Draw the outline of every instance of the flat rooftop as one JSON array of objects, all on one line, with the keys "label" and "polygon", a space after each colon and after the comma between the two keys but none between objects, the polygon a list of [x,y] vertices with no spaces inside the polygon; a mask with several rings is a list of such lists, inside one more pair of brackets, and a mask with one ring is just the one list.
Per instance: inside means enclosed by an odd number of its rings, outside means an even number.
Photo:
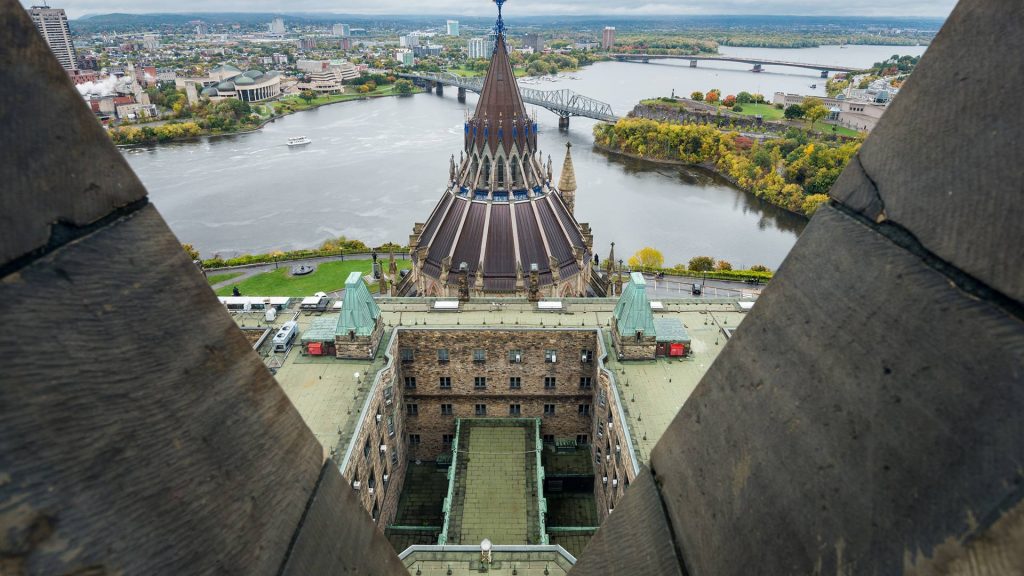
[{"label": "flat rooftop", "polygon": [[[461,304],[458,311],[431,311],[433,298],[385,298],[379,300],[386,331],[374,362],[303,356],[295,346],[286,354],[260,353],[265,363],[276,372],[277,380],[324,448],[325,458],[335,449],[342,455],[357,423],[364,400],[376,372],[384,366],[383,350],[392,330],[399,326],[416,326],[461,328],[488,327],[602,328],[608,353],[605,364],[614,375],[640,462],[647,462],[650,451],[726,343],[725,333],[737,327],[746,314],[739,311],[736,299],[662,299],[662,307],[653,315],[680,319],[691,338],[691,354],[684,358],[621,362],[616,361],[608,331],[616,299],[566,299],[562,311],[540,311],[535,304],[513,299],[477,300]],[[262,311],[232,313],[236,323],[245,328],[269,327],[274,328],[293,318],[298,322],[300,335],[310,327],[314,318],[337,317],[337,312],[298,312],[299,299],[295,299],[293,307],[278,314],[275,321],[266,322]]]},{"label": "flat rooftop", "polygon": [[537,480],[539,424],[536,420],[508,419],[501,421],[460,419],[457,426],[458,430],[452,483],[449,497],[451,505],[443,536],[448,544],[478,544],[486,538],[495,544],[510,545],[541,544],[540,518],[541,498]]}]

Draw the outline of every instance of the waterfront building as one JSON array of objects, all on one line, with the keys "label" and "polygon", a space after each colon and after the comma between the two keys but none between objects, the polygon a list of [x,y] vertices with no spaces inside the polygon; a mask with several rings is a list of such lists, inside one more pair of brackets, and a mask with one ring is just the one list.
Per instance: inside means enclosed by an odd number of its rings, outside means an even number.
[{"label": "waterfront building", "polygon": [[616,31],[615,27],[607,26],[603,29],[601,48],[605,50],[611,50],[615,43],[615,39]]},{"label": "waterfront building", "polygon": [[224,64],[213,68],[206,77],[194,78],[175,78],[175,86],[179,89],[184,89],[188,92],[190,86],[201,95],[215,102],[229,98],[237,98],[247,102],[257,102],[272,99],[280,96],[282,92],[281,84],[283,77],[281,73],[277,71],[264,72],[253,68],[243,73],[239,68],[228,64]]},{"label": "waterfront building", "polygon": [[270,34],[278,35],[282,35],[286,33],[286,30],[283,18],[279,17],[275,17],[268,26]]},{"label": "waterfront building", "polygon": [[32,21],[63,68],[67,70],[75,70],[77,65],[77,57],[75,48],[73,44],[65,10],[61,8],[51,8],[47,6],[33,6],[28,11]]},{"label": "waterfront building", "polygon": [[[474,115],[464,125],[464,144],[458,164],[452,155],[447,186],[439,202],[425,222],[416,224],[409,241],[414,266],[411,290],[422,296],[456,296],[463,300],[476,296],[562,297],[586,295],[589,286],[592,239],[588,225],[577,223],[564,198],[553,183],[553,166],[549,155],[546,165],[537,147],[537,122],[526,113],[509,58],[504,31],[500,28]],[[571,158],[567,155],[567,165],[571,171]],[[570,203],[575,205],[575,188]]]},{"label": "waterfront building", "polygon": [[[785,107],[802,104],[806,98],[818,98],[830,111],[828,120],[842,126],[856,130],[870,132],[875,127],[887,108],[891,96],[882,85],[872,90],[851,90],[849,96],[834,97],[807,96],[796,94],[776,92],[773,97],[773,103]],[[884,96],[878,96],[884,92]]]},{"label": "waterfront building", "polygon": [[350,24],[339,24],[341,23],[332,25],[332,34],[335,36],[346,37],[350,36]]},{"label": "waterfront building", "polygon": [[459,25],[459,20],[447,20],[446,27],[447,35],[456,37],[460,36]]}]

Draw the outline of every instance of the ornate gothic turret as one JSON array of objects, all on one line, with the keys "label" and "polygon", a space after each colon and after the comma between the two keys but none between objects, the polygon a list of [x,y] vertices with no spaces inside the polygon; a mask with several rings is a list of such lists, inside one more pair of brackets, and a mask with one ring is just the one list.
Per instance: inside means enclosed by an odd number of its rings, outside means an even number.
[{"label": "ornate gothic turret", "polygon": [[575,195],[577,186],[571,154],[571,142],[566,142],[566,155],[564,160],[558,187],[559,192],[570,214],[574,215]]},{"label": "ornate gothic turret", "polygon": [[[589,282],[591,250],[565,198],[552,184],[552,164],[549,156],[546,166],[537,148],[538,124],[527,113],[510,63],[500,10],[504,0],[500,0],[495,46],[475,111],[464,125],[464,146],[457,164],[452,156],[449,166],[449,184],[424,226],[415,228],[410,239],[414,264],[412,286],[423,296],[527,296],[532,285],[538,297],[585,296]],[[530,283],[523,278],[524,271],[531,271]],[[467,269],[455,271],[464,262]]]}]

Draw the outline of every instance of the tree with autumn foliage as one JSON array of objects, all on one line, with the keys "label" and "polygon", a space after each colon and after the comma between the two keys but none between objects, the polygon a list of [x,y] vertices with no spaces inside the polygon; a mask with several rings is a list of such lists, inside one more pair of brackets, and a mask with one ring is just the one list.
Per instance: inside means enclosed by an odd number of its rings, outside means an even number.
[{"label": "tree with autumn foliage", "polygon": [[734,95],[728,95],[722,100],[722,104],[727,107],[731,108],[735,105],[737,101],[737,97]]},{"label": "tree with autumn foliage", "polygon": [[705,97],[705,101],[713,104],[718,102],[721,96],[720,90],[716,89],[712,89],[706,93]]},{"label": "tree with autumn foliage", "polygon": [[664,263],[664,258],[661,252],[651,247],[644,247],[639,250],[632,256],[628,259],[628,263],[631,268],[641,268],[645,269],[652,268],[662,268]]}]

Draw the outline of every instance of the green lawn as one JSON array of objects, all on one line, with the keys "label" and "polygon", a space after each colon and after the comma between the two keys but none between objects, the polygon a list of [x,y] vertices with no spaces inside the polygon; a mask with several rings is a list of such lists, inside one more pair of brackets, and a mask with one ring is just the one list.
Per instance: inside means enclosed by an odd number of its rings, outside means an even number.
[{"label": "green lawn", "polygon": [[775,108],[773,104],[741,104],[742,112],[738,112],[738,114],[751,116],[760,115],[766,120],[780,120],[784,118],[784,110]]},{"label": "green lawn", "polygon": [[835,126],[822,122],[814,123],[813,130],[825,135],[827,135],[833,132],[833,126],[835,129],[835,133],[839,135],[854,137],[862,135],[862,133],[842,126]]},{"label": "green lawn", "polygon": [[[249,296],[288,296],[293,297],[310,296],[319,291],[328,292],[342,289],[349,274],[355,271],[367,276],[371,270],[372,260],[352,260],[348,261],[335,261],[318,264],[315,272],[302,276],[293,277],[288,274],[291,267],[291,263],[282,263],[279,269],[250,277],[237,284],[241,294]],[[231,296],[234,285],[229,285],[216,291],[219,296]],[[410,269],[410,262],[406,260],[397,260],[399,269]],[[384,260],[386,266],[386,256]]]},{"label": "green lawn", "polygon": [[[304,110],[318,106],[328,104],[353,100],[370,97],[375,97],[390,96],[394,94],[394,85],[383,85],[368,93],[360,93],[357,86],[346,86],[344,94],[329,94],[317,97],[308,102],[295,95],[282,98],[281,102],[288,104],[293,110],[298,111]],[[418,87],[414,87],[414,93],[421,91]]]},{"label": "green lawn", "polygon": [[243,272],[229,272],[231,273],[212,274],[208,274],[207,279],[209,284],[213,285],[230,280],[243,274]]}]

